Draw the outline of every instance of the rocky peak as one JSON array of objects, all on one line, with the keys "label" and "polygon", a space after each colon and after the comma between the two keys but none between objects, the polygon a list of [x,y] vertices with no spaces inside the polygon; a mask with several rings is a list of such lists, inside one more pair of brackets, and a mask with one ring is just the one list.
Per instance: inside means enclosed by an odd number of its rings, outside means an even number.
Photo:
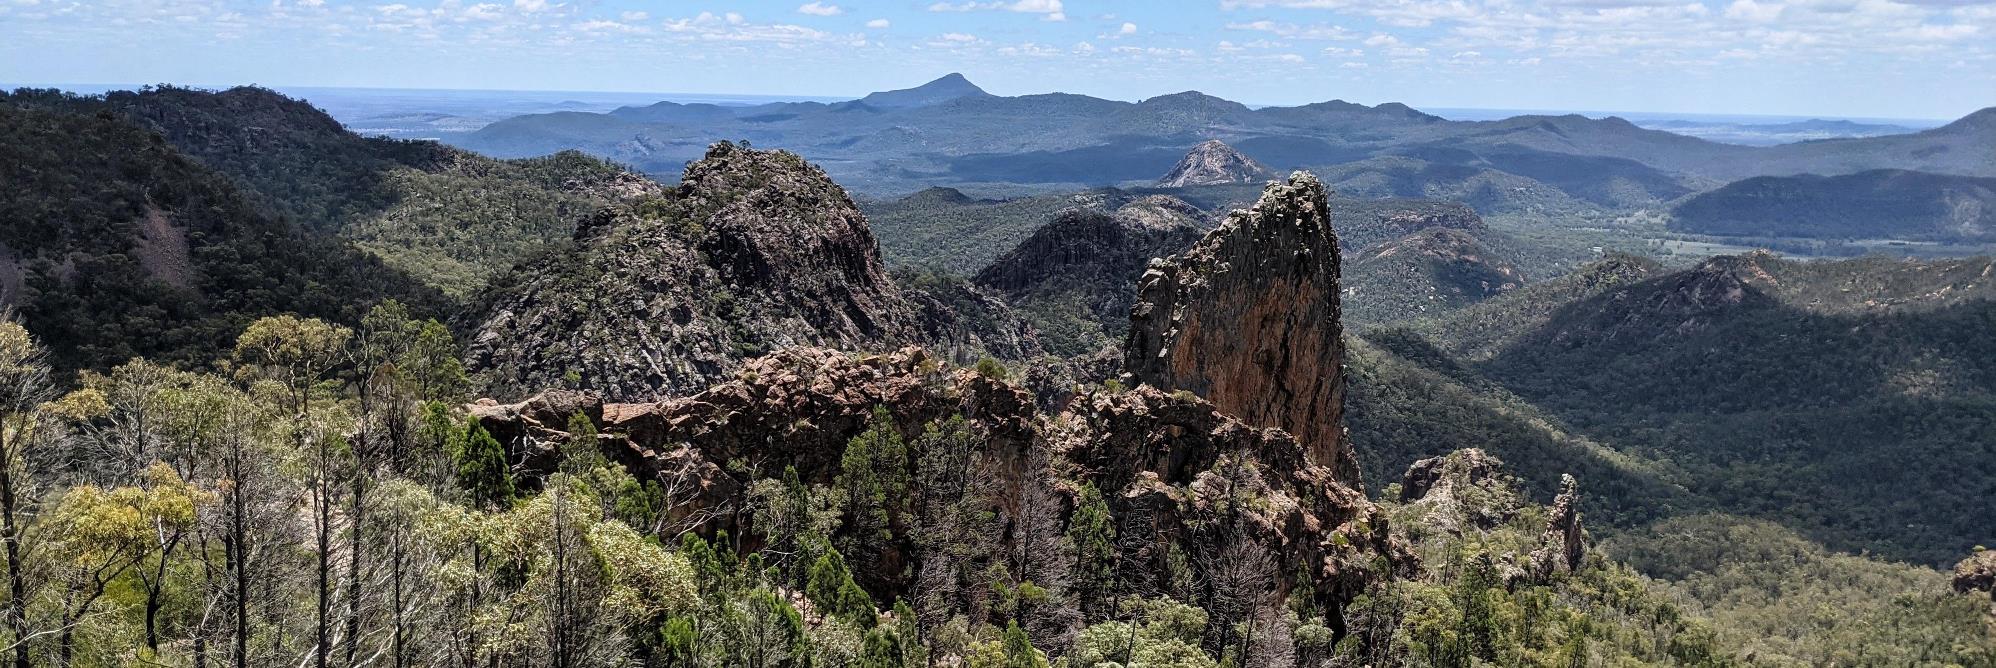
[{"label": "rocky peak", "polygon": [[1264,178],[1270,173],[1267,168],[1251,158],[1216,139],[1204,142],[1194,147],[1164,176],[1156,184],[1160,187],[1178,187],[1246,183],[1252,183]]},{"label": "rocky peak", "polygon": [[877,108],[906,108],[927,106],[966,97],[982,97],[990,95],[959,73],[950,73],[917,87],[872,93],[858,100],[864,105]]},{"label": "rocky peak", "polygon": [[876,240],[854,202],[818,168],[789,152],[756,150],[723,142],[689,165],[679,185],[665,195],[593,217],[578,227],[576,247],[534,259],[489,293],[467,357],[491,388],[516,391],[535,388],[575,386],[598,390],[612,400],[644,400],[696,391],[730,376],[744,358],[794,346],[830,346],[853,351],[880,350],[929,340],[932,332],[956,333],[951,314],[917,308],[884,270]]},{"label": "rocky peak", "polygon": [[1343,418],[1344,360],[1339,294],[1339,253],[1328,215],[1327,188],[1314,176],[1300,171],[1283,182],[1270,184],[1251,209],[1236,211],[1186,253],[1153,262],[1140,280],[1125,349],[1125,370],[1132,380],[1169,390],[1183,389],[1210,400],[1221,410],[1251,424],[1284,428],[1304,444],[1310,463],[1326,467],[1353,488],[1361,485],[1356,459],[1346,438]]}]

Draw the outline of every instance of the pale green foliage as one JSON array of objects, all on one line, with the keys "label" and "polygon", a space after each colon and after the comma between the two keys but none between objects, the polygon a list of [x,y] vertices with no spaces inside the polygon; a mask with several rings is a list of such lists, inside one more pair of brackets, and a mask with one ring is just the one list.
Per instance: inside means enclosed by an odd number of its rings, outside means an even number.
[{"label": "pale green foliage", "polygon": [[1165,598],[1152,600],[1132,599],[1123,602],[1124,613],[1135,622],[1109,621],[1092,625],[1083,630],[1070,653],[1068,660],[1071,665],[1092,666],[1139,666],[1167,668],[1212,668],[1218,664],[1200,649],[1200,642],[1207,623],[1207,615],[1204,610]]},{"label": "pale green foliage", "polygon": [[684,556],[669,552],[655,542],[646,540],[628,526],[616,521],[603,521],[588,529],[588,540],[606,576],[608,588],[604,603],[608,610],[633,624],[653,624],[666,615],[680,614],[691,609],[698,597],[691,566]]}]

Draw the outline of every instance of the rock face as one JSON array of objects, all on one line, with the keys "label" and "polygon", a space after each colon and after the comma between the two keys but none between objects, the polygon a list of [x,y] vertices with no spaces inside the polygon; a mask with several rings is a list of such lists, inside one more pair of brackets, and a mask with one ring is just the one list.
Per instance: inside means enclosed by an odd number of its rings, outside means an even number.
[{"label": "rock face", "polygon": [[976,283],[999,292],[1036,324],[1049,351],[1065,355],[1083,355],[1121,342],[1127,333],[1128,313],[1135,296],[1135,285],[1150,260],[1183,251],[1199,239],[1205,213],[1174,197],[1155,195],[1134,200],[1111,211],[1083,208],[1064,210],[1021,244],[975,275]]},{"label": "rock face", "polygon": [[1343,429],[1344,378],[1337,242],[1328,218],[1326,187],[1314,176],[1299,171],[1282,183],[1270,184],[1252,209],[1237,211],[1186,253],[1153,263],[1140,281],[1125,350],[1125,370],[1134,381],[1169,390],[1188,390],[1247,423],[1284,428],[1304,444],[1310,464],[1326,467],[1351,486],[1361,486],[1357,463]]},{"label": "rock face", "polygon": [[755,151],[723,142],[689,165],[679,185],[663,197],[602,213],[577,227],[575,248],[542,256],[489,292],[467,357],[491,387],[510,391],[571,385],[594,389],[614,400],[641,400],[693,392],[728,377],[744,358],[787,347],[817,345],[852,350],[881,350],[942,336],[968,341],[948,314],[923,313],[888,276],[867,223],[848,196],[819,169],[787,151]]},{"label": "rock face", "polygon": [[1258,162],[1218,140],[1209,140],[1196,146],[1156,183],[1160,187],[1177,187],[1252,183],[1267,177],[1271,172]]},{"label": "rock face", "polygon": [[1578,509],[1579,497],[1576,478],[1569,474],[1562,477],[1562,488],[1548,514],[1547,526],[1540,539],[1541,547],[1532,553],[1531,558],[1535,577],[1542,581],[1556,573],[1567,573],[1579,568],[1585,555],[1585,538]]},{"label": "rock face", "polygon": [[[1062,411],[1043,414],[1023,388],[966,369],[949,369],[918,347],[877,355],[857,355],[820,348],[795,348],[743,363],[734,379],[694,395],[652,403],[604,403],[591,393],[551,392],[511,405],[482,400],[470,412],[531,470],[552,470],[568,415],[579,412],[600,418],[602,446],[611,458],[673,490],[674,521],[703,521],[702,529],[753,535],[732,524],[743,517],[713,510],[737,507],[752,480],[730,473],[729,462],[752,462],[768,475],[794,465],[808,483],[830,483],[847,442],[867,428],[877,407],[885,407],[912,444],[927,424],[962,415],[977,433],[975,459],[999,525],[992,530],[1013,548],[1024,529],[1017,504],[1036,490],[1055,499],[1060,518],[1072,512],[1082,482],[1093,482],[1108,503],[1134,562],[1127,570],[1159,591],[1172,591],[1170,554],[1217,554],[1227,542],[1250,544],[1272,555],[1281,596],[1302,585],[1306,594],[1334,611],[1377,578],[1411,574],[1416,558],[1388,535],[1387,520],[1360,492],[1340,482],[1333,470],[1307,462],[1302,444],[1282,430],[1251,426],[1222,414],[1212,402],[1146,387],[1120,392],[1095,391],[1075,397]],[[897,558],[890,563],[855,563],[887,596],[905,592],[906,573],[919,573],[922,565]],[[1219,566],[1201,560],[1190,565],[1196,572]]]},{"label": "rock face", "polygon": [[[1979,547],[1977,552],[1957,564],[1953,571],[1952,586],[1957,593],[1965,593],[1979,591],[1989,593],[1992,598],[1992,603],[1996,605],[1996,550],[1980,549]],[[1991,609],[1996,613],[1996,608]]]}]

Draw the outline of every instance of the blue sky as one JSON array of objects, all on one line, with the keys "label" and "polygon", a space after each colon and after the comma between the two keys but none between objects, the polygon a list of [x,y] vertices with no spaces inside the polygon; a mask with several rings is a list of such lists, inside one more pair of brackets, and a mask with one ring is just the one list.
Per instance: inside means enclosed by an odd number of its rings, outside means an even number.
[{"label": "blue sky", "polygon": [[0,0],[0,82],[56,82],[633,91],[841,96],[909,86],[957,70],[996,94],[1071,92],[1128,100],[1195,89],[1253,104],[1290,104],[1331,99],[1444,107],[1948,118],[1996,104],[1996,0],[1204,0],[1179,2],[1110,0],[640,2],[628,0]]}]

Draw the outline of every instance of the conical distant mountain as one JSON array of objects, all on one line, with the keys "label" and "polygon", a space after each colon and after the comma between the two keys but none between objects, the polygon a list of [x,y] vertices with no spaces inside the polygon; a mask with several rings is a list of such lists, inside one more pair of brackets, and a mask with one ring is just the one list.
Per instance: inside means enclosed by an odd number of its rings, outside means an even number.
[{"label": "conical distant mountain", "polygon": [[964,97],[981,97],[990,95],[959,73],[951,73],[922,85],[912,88],[871,93],[860,100],[864,105],[880,108],[908,108],[928,106]]},{"label": "conical distant mountain", "polygon": [[1210,140],[1196,146],[1163,177],[1156,184],[1161,187],[1174,187],[1252,183],[1267,177],[1271,173],[1268,168],[1244,154],[1218,140]]}]

